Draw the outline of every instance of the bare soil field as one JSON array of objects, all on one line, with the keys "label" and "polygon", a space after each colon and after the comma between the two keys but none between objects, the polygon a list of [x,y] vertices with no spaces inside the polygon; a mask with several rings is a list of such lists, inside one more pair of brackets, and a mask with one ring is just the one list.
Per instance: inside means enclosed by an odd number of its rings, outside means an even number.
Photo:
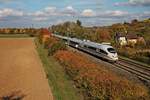
[{"label": "bare soil field", "polygon": [[48,84],[48,79],[47,81],[46,76],[39,57],[37,52],[35,48],[34,40],[31,38],[0,38],[0,100],[9,100],[5,98],[11,98],[10,100],[11,100],[15,98],[15,100],[53,100],[53,97],[50,88]]}]

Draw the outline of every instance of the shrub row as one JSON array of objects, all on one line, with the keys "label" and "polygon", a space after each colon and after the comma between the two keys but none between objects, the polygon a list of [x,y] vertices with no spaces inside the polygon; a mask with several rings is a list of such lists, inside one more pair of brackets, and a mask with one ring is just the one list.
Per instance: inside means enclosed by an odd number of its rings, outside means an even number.
[{"label": "shrub row", "polygon": [[54,54],[56,51],[61,50],[66,50],[66,46],[64,42],[65,41],[60,41],[57,39],[53,37],[51,37],[47,39],[44,43],[44,48],[47,49],[48,49],[48,54],[49,56]]},{"label": "shrub row", "polygon": [[85,95],[86,93],[85,99],[98,100],[128,100],[130,99],[139,100],[148,98],[148,91],[145,87],[138,84],[136,84],[124,78],[120,77],[105,69],[103,66],[95,64],[96,63],[92,62],[87,58],[77,53],[71,51],[63,50],[58,50],[54,55],[54,56],[64,67],[68,75],[75,81],[76,87],[77,87],[84,91]]},{"label": "shrub row", "polygon": [[60,41],[56,43],[51,46],[48,50],[48,54],[49,56],[54,54],[56,51],[61,50],[65,50],[66,49],[66,45],[62,42]]}]

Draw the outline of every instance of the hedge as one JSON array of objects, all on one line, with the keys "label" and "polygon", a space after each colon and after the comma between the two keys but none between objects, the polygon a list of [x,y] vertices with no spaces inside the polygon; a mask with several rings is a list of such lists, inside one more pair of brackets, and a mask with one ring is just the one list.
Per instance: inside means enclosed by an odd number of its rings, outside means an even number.
[{"label": "hedge", "polygon": [[92,62],[87,58],[82,55],[79,54],[71,51],[63,50],[58,50],[54,55],[55,58],[63,65],[65,70],[70,77],[75,82],[76,86],[77,87],[84,91],[85,97],[85,99],[96,100],[126,100],[130,99],[134,100],[143,99],[147,99],[148,97],[148,91],[145,87],[138,84],[130,81],[125,78],[117,76],[117,75],[105,69],[102,65],[98,65],[93,62]]}]

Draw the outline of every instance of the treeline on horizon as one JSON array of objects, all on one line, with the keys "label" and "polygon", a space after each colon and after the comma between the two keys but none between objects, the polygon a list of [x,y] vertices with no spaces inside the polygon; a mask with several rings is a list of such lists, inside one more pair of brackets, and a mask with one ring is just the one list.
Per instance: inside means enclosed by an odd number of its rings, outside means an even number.
[{"label": "treeline on horizon", "polygon": [[[82,22],[79,20],[78,20],[75,22],[67,22],[49,27],[49,31],[54,32],[52,33],[57,33],[61,35],[67,36],[74,37],[82,39],[86,39],[97,42],[111,42],[112,44],[116,41],[114,41],[114,38],[117,32],[118,33],[125,35],[130,33],[131,34],[136,34],[136,35],[144,37],[145,41],[149,44],[150,44],[150,18],[142,21],[140,21],[136,19],[132,20],[129,24],[129,22],[119,23],[114,24],[110,26],[106,26],[100,27],[96,26],[90,27],[86,27],[82,26]],[[41,28],[37,29],[38,28],[0,28],[0,34],[32,34],[33,36],[38,33],[39,33]]]},{"label": "treeline on horizon", "polygon": [[132,20],[130,23],[126,22],[122,23],[117,23],[110,26],[99,27],[93,26],[95,27],[83,27],[81,22],[78,20],[75,22],[66,22],[61,24],[55,25],[54,25],[49,29],[53,32],[57,32],[59,34],[67,36],[80,38],[83,39],[88,39],[92,41],[99,42],[114,42],[114,38],[117,32],[118,33],[125,35],[130,33],[131,34],[136,34],[136,35],[144,37],[144,39],[148,42],[150,42],[150,18],[142,21],[138,21],[137,19]]}]

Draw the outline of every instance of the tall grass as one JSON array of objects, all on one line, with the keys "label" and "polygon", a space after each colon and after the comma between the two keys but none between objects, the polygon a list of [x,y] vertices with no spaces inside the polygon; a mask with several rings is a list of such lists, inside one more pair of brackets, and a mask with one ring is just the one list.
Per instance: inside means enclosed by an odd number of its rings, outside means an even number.
[{"label": "tall grass", "polygon": [[48,56],[48,51],[45,49],[43,49],[43,45],[39,44],[39,43],[36,39],[35,41],[37,48],[37,50],[41,59],[44,68],[48,79],[49,84],[52,90],[53,95],[55,100],[81,100],[82,98],[77,92],[76,88],[74,86],[65,73],[65,72],[62,67],[62,66],[58,64],[56,60],[52,57],[48,57],[47,54]]}]

